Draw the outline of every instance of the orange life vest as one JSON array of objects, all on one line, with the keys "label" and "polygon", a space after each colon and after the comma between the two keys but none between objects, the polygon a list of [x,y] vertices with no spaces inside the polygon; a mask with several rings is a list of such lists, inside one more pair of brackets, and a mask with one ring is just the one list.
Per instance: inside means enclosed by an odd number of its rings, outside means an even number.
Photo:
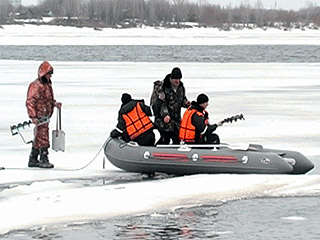
[{"label": "orange life vest", "polygon": [[123,114],[122,116],[125,121],[127,134],[128,134],[130,139],[133,140],[145,132],[153,127],[153,124],[149,117],[144,113],[140,105],[140,103],[137,103],[133,109],[128,113]]},{"label": "orange life vest", "polygon": [[190,143],[195,142],[196,133],[196,129],[194,125],[192,123],[192,117],[195,113],[199,115],[200,116],[204,116],[204,114],[200,112],[195,109],[190,109],[188,108],[185,112],[182,119],[180,124],[179,135],[179,139],[182,141],[188,142]]}]

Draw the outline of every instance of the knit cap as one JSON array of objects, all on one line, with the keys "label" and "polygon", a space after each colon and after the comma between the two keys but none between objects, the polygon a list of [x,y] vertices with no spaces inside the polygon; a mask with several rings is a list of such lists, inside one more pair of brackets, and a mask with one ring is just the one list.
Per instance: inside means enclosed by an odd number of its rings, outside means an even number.
[{"label": "knit cap", "polygon": [[207,95],[202,93],[203,94],[199,94],[197,97],[197,103],[200,104],[205,103],[209,101],[209,99]]}]

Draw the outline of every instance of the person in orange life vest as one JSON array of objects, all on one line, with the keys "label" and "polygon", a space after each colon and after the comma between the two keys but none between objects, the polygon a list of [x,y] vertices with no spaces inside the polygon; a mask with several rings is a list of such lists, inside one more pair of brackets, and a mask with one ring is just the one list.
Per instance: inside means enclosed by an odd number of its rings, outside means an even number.
[{"label": "person in orange life vest", "polygon": [[[38,73],[38,78],[29,84],[27,95],[26,105],[28,114],[32,121],[36,126],[34,130],[34,135],[35,135],[31,151],[29,158],[28,167],[53,168],[54,166],[49,162],[48,157],[48,148],[50,147],[49,136],[49,119],[53,113],[54,107],[61,108],[62,104],[54,99],[51,77],[53,73],[53,68],[49,62],[45,61],[39,66]],[[40,121],[40,119],[46,119],[46,121]],[[40,153],[40,161],[37,160]]]},{"label": "person in orange life vest", "polygon": [[179,133],[179,137],[180,141],[191,144],[197,143],[198,144],[219,144],[220,140],[218,135],[213,133],[216,130],[218,126],[222,126],[222,121],[215,124],[210,125],[209,122],[208,112],[205,110],[208,105],[209,99],[207,95],[203,94],[199,94],[197,97],[197,101],[192,101],[191,105],[185,112],[181,121]]},{"label": "person in orange life vest", "polygon": [[153,131],[154,127],[153,123],[149,117],[153,115],[150,107],[146,105],[143,100],[133,100],[130,94],[124,93],[121,98],[122,104],[118,114],[118,122],[116,127],[110,134],[111,138],[123,137],[121,138],[127,142],[132,141],[138,142],[137,143],[142,146],[153,146],[155,142],[155,135]]}]

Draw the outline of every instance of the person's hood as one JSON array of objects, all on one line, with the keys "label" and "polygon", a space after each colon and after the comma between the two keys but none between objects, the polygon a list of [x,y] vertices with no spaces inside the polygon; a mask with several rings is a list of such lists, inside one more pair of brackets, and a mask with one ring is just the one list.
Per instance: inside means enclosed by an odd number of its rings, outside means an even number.
[{"label": "person's hood", "polygon": [[39,67],[38,72],[38,77],[41,78],[51,71],[53,71],[53,67],[52,66],[48,61],[44,61]]}]

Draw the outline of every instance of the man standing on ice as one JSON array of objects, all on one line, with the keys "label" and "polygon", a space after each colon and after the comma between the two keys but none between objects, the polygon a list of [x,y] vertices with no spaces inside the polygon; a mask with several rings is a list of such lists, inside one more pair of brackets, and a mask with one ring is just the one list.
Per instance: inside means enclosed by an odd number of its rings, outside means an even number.
[{"label": "man standing on ice", "polygon": [[[49,162],[48,157],[48,148],[50,147],[49,134],[49,120],[53,113],[54,107],[61,108],[62,104],[54,99],[54,96],[52,86],[51,77],[53,73],[53,68],[49,62],[45,61],[39,66],[38,73],[38,78],[29,85],[27,96],[26,105],[29,117],[31,118],[32,122],[36,125],[34,129],[34,139],[29,159],[28,167],[52,168],[55,166]],[[37,159],[40,154],[40,160]]]}]

